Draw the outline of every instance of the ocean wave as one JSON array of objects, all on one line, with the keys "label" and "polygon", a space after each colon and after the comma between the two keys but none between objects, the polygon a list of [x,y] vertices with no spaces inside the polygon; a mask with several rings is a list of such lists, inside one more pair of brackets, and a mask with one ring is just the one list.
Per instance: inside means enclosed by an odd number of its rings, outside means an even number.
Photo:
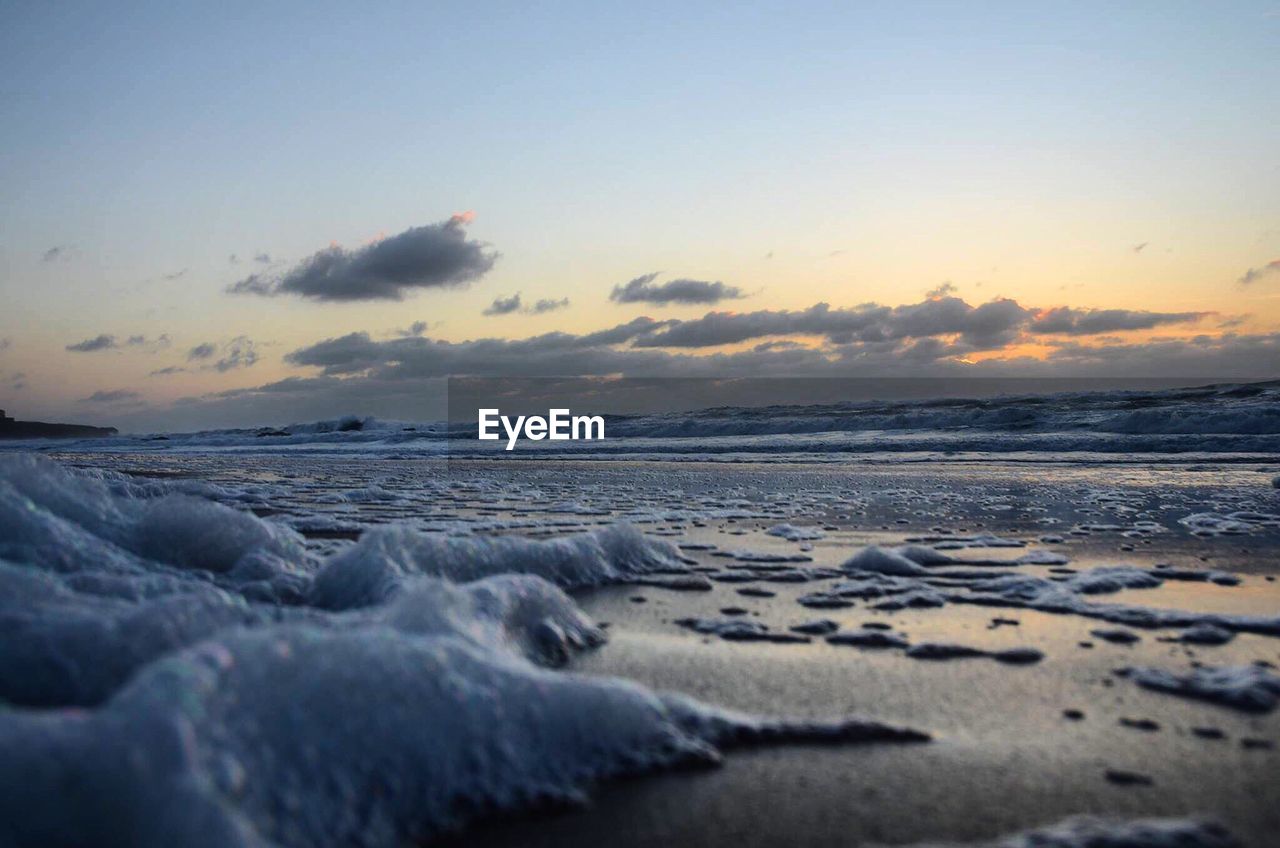
[{"label": "ocean wave", "polygon": [[[821,455],[979,452],[984,454],[1035,453],[1259,454],[1280,453],[1280,385],[1275,382],[1155,391],[1099,391],[985,398],[846,402],[793,406],[729,407],[648,415],[606,415],[606,439],[587,442],[521,441],[514,454],[602,456],[625,453],[637,458],[704,453],[723,457],[732,454]],[[39,448],[81,451],[299,453],[420,458],[502,454],[503,443],[478,441],[474,422],[412,422],[349,416],[276,428],[211,430],[192,433],[153,434],[59,443],[41,442]],[[15,443],[9,447],[32,448],[31,443]]]}]

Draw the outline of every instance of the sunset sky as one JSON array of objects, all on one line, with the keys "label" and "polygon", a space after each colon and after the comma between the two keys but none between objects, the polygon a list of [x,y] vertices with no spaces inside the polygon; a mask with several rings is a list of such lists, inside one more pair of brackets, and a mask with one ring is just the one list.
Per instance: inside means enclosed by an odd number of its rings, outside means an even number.
[{"label": "sunset sky", "polygon": [[278,423],[349,413],[412,418],[423,410],[415,399],[448,374],[1185,376],[1192,378],[1280,378],[1280,3],[950,3],[554,4],[133,4],[0,3],[0,406],[18,417],[117,424],[132,430]]}]

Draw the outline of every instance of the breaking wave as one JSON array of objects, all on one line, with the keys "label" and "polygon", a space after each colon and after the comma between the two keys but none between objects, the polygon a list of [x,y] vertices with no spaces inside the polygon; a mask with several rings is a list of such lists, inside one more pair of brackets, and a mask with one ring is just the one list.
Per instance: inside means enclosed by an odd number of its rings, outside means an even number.
[{"label": "breaking wave", "polygon": [[[579,456],[763,458],[780,457],[919,456],[945,458],[966,454],[1005,456],[1070,454],[1117,460],[1123,454],[1145,454],[1169,461],[1238,456],[1251,459],[1280,451],[1280,382],[1151,391],[1098,391],[969,399],[845,402],[795,406],[729,407],[652,415],[606,416],[606,439],[588,442],[522,442],[516,454],[543,456],[566,454]],[[475,424],[419,423],[351,416],[273,428],[213,430],[181,434],[155,434],[37,445],[42,449],[89,451],[200,451],[337,453],[401,457],[489,455],[502,445],[475,440]]]}]

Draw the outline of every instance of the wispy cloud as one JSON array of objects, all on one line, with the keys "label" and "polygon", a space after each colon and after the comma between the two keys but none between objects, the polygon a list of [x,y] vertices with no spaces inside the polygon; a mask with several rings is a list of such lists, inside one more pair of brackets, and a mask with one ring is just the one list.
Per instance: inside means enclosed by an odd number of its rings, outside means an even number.
[{"label": "wispy cloud", "polygon": [[1280,259],[1276,259],[1266,264],[1255,268],[1250,268],[1238,279],[1238,283],[1242,285],[1249,285],[1257,282],[1266,277],[1280,274]]},{"label": "wispy cloud", "polygon": [[130,390],[101,390],[79,400],[83,403],[106,404],[119,405],[134,405],[142,403],[143,399],[140,393]]},{"label": "wispy cloud", "polygon": [[[251,367],[259,361],[256,343],[246,336],[242,335],[223,343],[205,342],[195,346],[188,351],[187,362],[205,362],[217,360],[201,367],[222,372]],[[175,373],[168,370],[162,373]]]},{"label": "wispy cloud", "polygon": [[566,308],[570,305],[570,301],[567,297],[558,299],[545,298],[528,305],[523,304],[522,295],[518,292],[512,296],[495,298],[490,306],[486,307],[481,313],[487,316],[497,316],[506,315],[518,312],[524,314],[542,314]]},{"label": "wispy cloud", "polygon": [[143,335],[129,335],[122,344],[115,335],[103,333],[95,337],[65,346],[66,351],[85,353],[116,349],[127,347],[136,348],[147,348],[154,352],[168,347],[172,343],[168,334],[162,334],[157,337],[150,339]]}]

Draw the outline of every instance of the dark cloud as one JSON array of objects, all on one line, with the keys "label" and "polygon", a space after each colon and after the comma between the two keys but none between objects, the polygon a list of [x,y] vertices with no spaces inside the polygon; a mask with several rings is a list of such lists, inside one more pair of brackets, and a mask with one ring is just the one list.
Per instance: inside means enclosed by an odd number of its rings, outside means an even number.
[{"label": "dark cloud", "polygon": [[254,261],[260,264],[269,265],[273,262],[272,257],[267,253],[264,252],[254,255]]},{"label": "dark cloud", "polygon": [[660,284],[654,283],[659,274],[656,272],[640,276],[626,283],[614,286],[609,299],[617,303],[688,304],[714,304],[725,300],[738,299],[745,297],[739,288],[728,286],[719,281],[711,282],[680,278]]},{"label": "dark cloud", "polygon": [[[715,312],[687,321],[642,318],[588,334],[549,333],[522,339],[489,338],[453,343],[419,336],[378,341],[365,332],[351,333],[292,351],[284,357],[290,365],[315,368],[325,377],[389,382],[460,375],[566,375],[699,376],[733,375],[814,376],[889,373],[967,373],[966,353],[995,350],[1026,338],[1024,334],[1039,313],[1006,298],[974,306],[954,297],[942,297],[894,308],[871,304],[841,310],[822,303],[802,311],[766,310],[742,314]],[[1118,330],[1195,320],[1197,313],[1113,314],[1108,311],[1073,310],[1052,319],[1061,325],[1038,336],[1051,343],[1050,361],[1029,359],[1022,363],[997,357],[981,367],[994,372],[1005,366],[1013,372],[1087,365],[1086,352],[1125,346],[1114,338],[1087,348],[1049,334],[1080,338],[1109,328]],[[763,339],[750,350],[704,355],[680,350],[723,346]],[[1213,346],[1199,338],[1188,347],[1186,357],[1203,359]],[[1176,362],[1175,347],[1164,347],[1158,354]],[[824,339],[820,346],[799,343],[803,337]],[[1254,353],[1274,345],[1274,340],[1253,348]],[[1239,367],[1214,376],[1243,373]]]},{"label": "dark cloud", "polygon": [[294,365],[320,368],[327,375],[361,373],[384,365],[446,377],[456,367],[459,373],[471,373],[470,368],[480,368],[479,373],[503,373],[503,369],[514,369],[513,373],[523,373],[522,359],[531,362],[534,372],[552,362],[569,374],[586,367],[592,373],[612,373],[596,369],[618,362],[615,347],[666,324],[646,317],[604,330],[582,335],[554,332],[518,340],[486,339],[453,343],[418,336],[375,342],[367,332],[357,332],[319,342],[286,354],[285,361]]},{"label": "dark cloud", "polygon": [[547,298],[541,299],[530,305],[525,305],[522,300],[521,294],[518,292],[512,296],[495,298],[491,305],[483,310],[482,314],[489,316],[500,316],[519,312],[523,314],[542,314],[568,307],[570,302],[568,298],[554,299]]},{"label": "dark cloud", "polygon": [[171,345],[171,340],[168,334],[162,334],[152,339],[149,339],[142,335],[133,335],[128,337],[126,345],[130,347],[141,347],[146,348],[153,352],[167,348]]},{"label": "dark cloud", "polygon": [[552,376],[703,377],[950,377],[1080,377],[1172,378],[1198,380],[1265,378],[1274,374],[1274,362],[1280,361],[1280,335],[1199,337],[1132,344],[1116,343],[1088,346],[1073,339],[1061,341],[1044,360],[1025,357],[968,363],[954,358],[955,344],[938,338],[856,344],[824,349],[769,342],[753,350],[705,355],[659,350],[590,345],[587,336],[549,334],[518,340],[484,339],[456,343],[423,338],[373,341],[367,333],[354,333],[292,352],[285,359],[322,369],[320,376],[302,376],[190,400],[196,410],[214,404],[222,413],[250,421],[271,417],[323,416],[349,411],[393,416],[421,408],[428,396],[443,393],[443,378],[451,376],[541,377]]},{"label": "dark cloud", "polygon": [[711,312],[697,319],[669,322],[667,327],[635,340],[638,347],[702,348],[723,346],[758,339],[786,336],[818,336],[832,344],[875,343],[944,336],[957,337],[957,352],[998,349],[1014,341],[1026,330],[1041,334],[1091,335],[1194,322],[1211,313],[1167,313],[1119,310],[1082,310],[1065,308],[1037,312],[1010,299],[997,299],[975,306],[943,292],[942,286],[923,302],[893,307],[872,304],[836,309],[823,302],[804,310],[761,310],[747,313]]},{"label": "dark cloud", "polygon": [[1280,333],[1242,335],[1230,334],[1220,335],[1197,335],[1189,338],[1163,339],[1134,343],[1119,342],[1100,345],[1086,345],[1072,339],[1058,345],[1048,358],[1037,365],[1026,366],[1027,370],[1043,374],[1128,376],[1147,375],[1216,379],[1227,379],[1239,377],[1270,378],[1275,376],[1275,363],[1280,361]]},{"label": "dark cloud", "polygon": [[174,366],[170,366],[149,372],[149,376],[167,376],[179,373],[184,373],[188,370],[184,367]]},{"label": "dark cloud", "polygon": [[11,340],[6,337],[4,338],[0,338],[0,351],[5,350],[11,346]]},{"label": "dark cloud", "polygon": [[406,328],[400,328],[393,331],[392,335],[403,337],[421,336],[430,327],[427,321],[415,321]]},{"label": "dark cloud", "polygon": [[1280,360],[1280,333],[1248,336],[1206,336],[1130,344],[1119,342],[1086,345],[1078,338],[1052,339],[1047,358],[1017,357],[968,362],[952,358],[956,345],[942,338],[852,344],[818,349],[787,341],[765,342],[756,350],[704,355],[677,351],[613,347],[599,340],[606,332],[625,337],[640,328],[622,331],[617,328],[586,335],[549,334],[518,340],[485,339],[454,343],[422,338],[374,341],[365,333],[354,333],[295,351],[286,359],[312,362],[323,372],[184,399],[165,412],[147,411],[148,428],[158,415],[184,427],[240,426],[316,419],[351,413],[431,419],[445,414],[448,376],[614,376],[664,378],[678,377],[731,379],[736,377],[939,378],[949,381],[971,378],[1069,378],[1174,379],[1183,383],[1274,378],[1274,363]]},{"label": "dark cloud", "polygon": [[490,306],[483,310],[482,314],[489,316],[496,316],[509,314],[519,311],[522,305],[521,296],[519,292],[509,297],[505,298],[498,297],[494,299]]},{"label": "dark cloud", "polygon": [[1151,329],[1162,326],[1190,323],[1209,317],[1214,313],[1200,312],[1163,313],[1158,312],[1125,310],[1075,309],[1067,307],[1059,307],[1039,312],[1027,328],[1030,332],[1040,334],[1093,335],[1125,331]]},{"label": "dark cloud", "polygon": [[64,347],[67,351],[84,353],[115,349],[123,347],[140,347],[151,348],[153,351],[169,347],[170,339],[166,333],[150,340],[145,335],[134,335],[128,336],[122,345],[114,334],[104,334]]},{"label": "dark cloud", "polygon": [[1257,268],[1250,268],[1238,279],[1238,283],[1242,285],[1249,285],[1269,276],[1280,275],[1280,258]]},{"label": "dark cloud", "polygon": [[829,304],[819,303],[805,310],[763,310],[747,313],[711,312],[698,319],[673,322],[665,329],[636,340],[636,346],[694,348],[713,347],[778,336],[821,336],[832,344],[892,342],[903,339],[943,335],[960,335],[971,350],[996,348],[1011,341],[1031,313],[1012,300],[996,300],[974,307],[955,297],[936,297],[917,304],[889,307],[871,304],[850,308],[833,309]]},{"label": "dark cloud", "polygon": [[93,352],[117,348],[119,346],[114,335],[106,334],[101,334],[97,336],[74,344],[66,345],[65,350],[73,352]]},{"label": "dark cloud", "polygon": [[334,246],[318,252],[279,275],[253,274],[230,286],[228,292],[272,296],[289,294],[322,301],[401,300],[416,289],[463,286],[480,278],[491,269],[498,255],[481,242],[467,238],[466,230],[470,215],[455,215],[446,222],[417,227],[352,251]]},{"label": "dark cloud", "polygon": [[187,356],[188,361],[205,360],[213,357],[217,352],[217,345],[211,342],[207,342],[197,345],[189,350]]},{"label": "dark cloud", "polygon": [[[222,372],[242,368],[247,368],[256,364],[259,358],[255,343],[246,336],[241,335],[234,338],[220,345],[213,342],[205,342],[190,349],[187,356],[187,361],[206,361],[219,357],[216,361],[204,367]],[[166,370],[158,373],[173,373],[175,372]]]},{"label": "dark cloud", "polygon": [[237,336],[222,347],[222,355],[213,366],[219,372],[251,367],[256,364],[259,358],[254,342],[246,336]]},{"label": "dark cloud", "polygon": [[47,263],[54,262],[67,256],[69,251],[67,246],[58,245],[50,248],[42,254],[42,261]]},{"label": "dark cloud", "polygon": [[715,347],[774,336],[809,335],[845,336],[874,326],[879,317],[889,313],[888,308],[870,305],[849,309],[832,309],[827,303],[819,303],[805,310],[762,310],[746,313],[710,312],[698,319],[669,321],[661,331],[648,334],[636,342],[637,346],[690,348]]},{"label": "dark cloud", "polygon": [[570,300],[567,297],[559,299],[540,299],[527,309],[532,314],[542,314],[566,308],[570,305]]},{"label": "dark cloud", "polygon": [[87,397],[83,398],[79,402],[109,404],[138,404],[142,402],[142,397],[138,392],[129,390],[100,390]]}]

